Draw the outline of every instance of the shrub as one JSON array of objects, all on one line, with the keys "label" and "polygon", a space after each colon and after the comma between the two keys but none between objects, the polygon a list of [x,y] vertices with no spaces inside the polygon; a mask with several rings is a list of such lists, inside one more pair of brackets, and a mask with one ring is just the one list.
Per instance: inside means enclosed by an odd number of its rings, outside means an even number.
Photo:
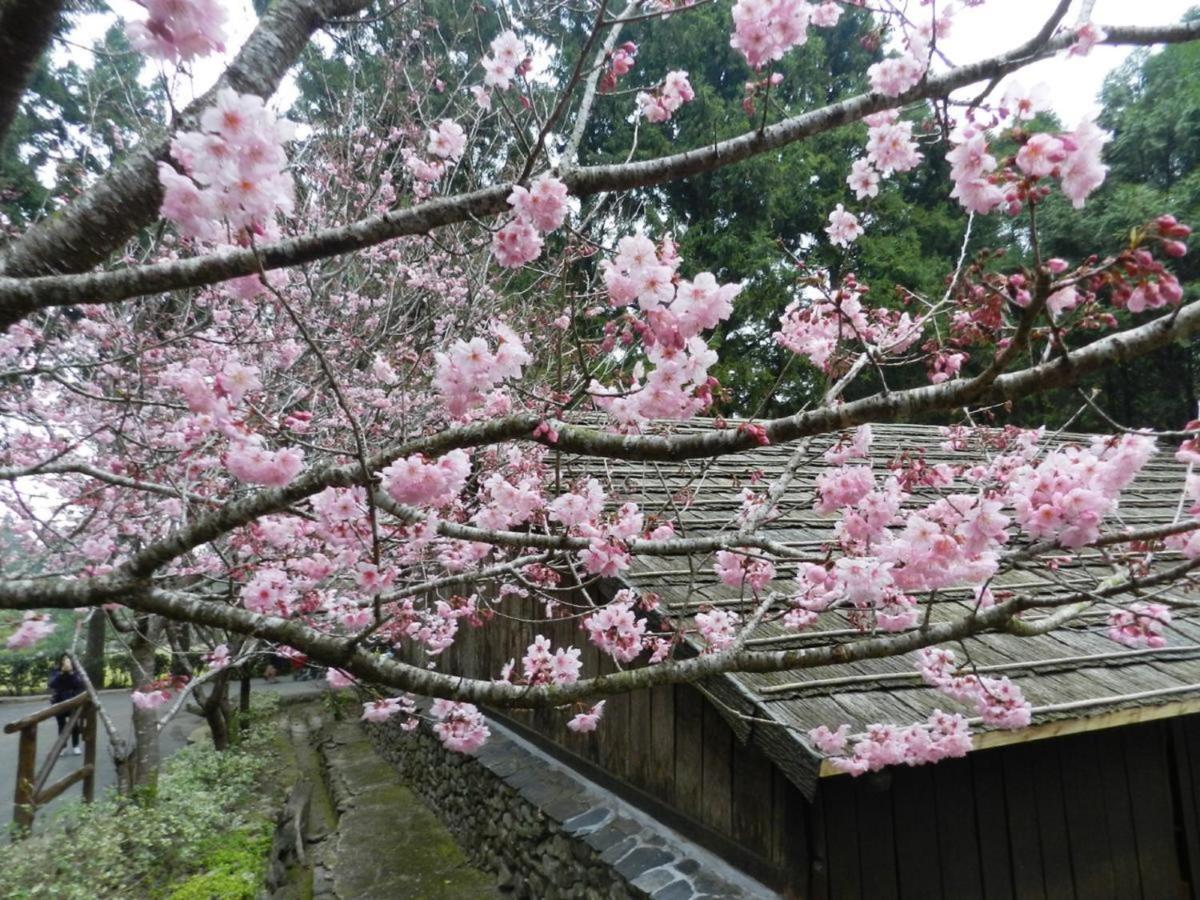
[{"label": "shrub", "polygon": [[192,900],[203,897],[254,897],[260,888],[270,836],[269,819],[273,810],[263,806],[276,792],[263,789],[277,755],[277,730],[257,714],[253,726],[237,746],[219,754],[207,743],[186,747],[165,762],[154,801],[135,802],[111,794],[91,805],[76,804],[55,818],[42,833],[0,849],[0,872],[5,873],[0,895],[6,898],[54,898],[86,900],[97,897],[138,897]]}]

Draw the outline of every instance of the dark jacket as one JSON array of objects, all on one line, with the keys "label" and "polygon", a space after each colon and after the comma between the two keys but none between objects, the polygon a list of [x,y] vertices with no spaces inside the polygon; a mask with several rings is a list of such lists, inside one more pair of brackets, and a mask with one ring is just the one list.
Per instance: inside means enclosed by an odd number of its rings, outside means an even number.
[{"label": "dark jacket", "polygon": [[67,700],[81,693],[85,690],[82,679],[76,671],[66,672],[56,668],[50,675],[49,686],[52,695],[51,699],[54,704]]}]

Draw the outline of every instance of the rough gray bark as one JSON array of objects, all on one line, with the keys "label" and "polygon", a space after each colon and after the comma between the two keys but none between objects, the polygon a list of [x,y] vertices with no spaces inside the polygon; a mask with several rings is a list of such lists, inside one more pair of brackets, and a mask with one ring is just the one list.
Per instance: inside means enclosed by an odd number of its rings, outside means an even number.
[{"label": "rough gray bark", "polygon": [[[237,277],[296,265],[359,250],[403,236],[425,233],[440,227],[504,211],[512,185],[504,184],[426,203],[261,246],[256,250],[229,250],[205,256],[107,272],[31,278],[0,277],[0,329],[38,309],[77,303],[108,303],[169,290],[201,286]],[[1001,77],[1071,45],[1075,36],[1068,32],[1053,38],[1031,51],[1028,46],[929,78],[899,97],[863,94],[712,145],[654,159],[632,163],[576,168],[562,175],[571,193],[579,197],[649,186],[721,168],[861,119],[865,115],[925,99],[940,97],[983,80]],[[1110,27],[1106,44],[1127,45],[1185,42],[1200,38],[1200,21],[1155,28]],[[48,269],[18,269],[0,259],[0,276],[37,275]],[[152,165],[146,170],[154,180],[154,214],[157,208],[157,177]],[[33,262],[41,258],[35,242],[30,248]]]},{"label": "rough gray bark", "polygon": [[[156,786],[160,760],[158,719],[153,709],[142,709],[135,706],[133,712],[134,751],[127,763],[130,769],[128,776],[129,789],[145,789],[152,792]],[[155,615],[143,615],[138,617],[137,626],[131,633],[129,644],[133,662],[134,691],[142,691],[155,680],[155,656],[156,644],[163,629],[163,619]]]},{"label": "rough gray bark", "polygon": [[[858,638],[844,643],[787,650],[748,650],[737,648],[584,679],[568,685],[525,685],[469,678],[412,665],[358,646],[354,638],[321,632],[297,620],[258,614],[214,600],[171,591],[146,589],[129,594],[124,603],[142,613],[210,626],[294,647],[319,664],[341,668],[366,681],[433,698],[444,698],[509,708],[540,708],[560,706],[670,683],[691,683],[725,672],[774,672],[814,668],[893,656],[987,632],[1007,629],[1018,614],[1031,609],[1058,609],[1082,602],[1092,602],[1179,581],[1200,568],[1200,559],[1190,560],[1143,577],[1133,576],[1100,588],[1051,597],[1021,594],[988,608],[975,610],[948,621],[931,623],[908,632]],[[50,590],[26,593],[19,603],[0,586],[0,605],[10,608],[31,608],[67,605]],[[157,753],[157,730],[153,749]]]},{"label": "rough gray bark", "polygon": [[105,647],[107,632],[107,619],[104,610],[95,608],[89,616],[87,624],[86,638],[83,661],[83,666],[91,683],[98,689],[103,689],[105,677]]},{"label": "rough gray bark", "polygon": [[64,0],[41,0],[31,3],[20,0],[0,0],[0,72],[5,74],[0,80],[0,143],[8,132],[16,115],[20,101],[34,74],[38,60],[50,41],[58,24]]},{"label": "rough gray bark", "polygon": [[[161,196],[156,163],[167,158],[172,133],[196,127],[199,113],[212,103],[218,90],[225,87],[264,97],[272,95],[287,70],[294,64],[313,34],[327,17],[349,15],[365,7],[370,0],[276,0],[217,84],[185,109],[166,134],[147,135],[141,145],[70,206],[35,226],[7,247],[0,259],[0,273],[17,277],[85,271],[104,259],[141,228],[157,219]],[[0,330],[14,321],[0,314]],[[22,7],[37,6],[23,2]]]}]

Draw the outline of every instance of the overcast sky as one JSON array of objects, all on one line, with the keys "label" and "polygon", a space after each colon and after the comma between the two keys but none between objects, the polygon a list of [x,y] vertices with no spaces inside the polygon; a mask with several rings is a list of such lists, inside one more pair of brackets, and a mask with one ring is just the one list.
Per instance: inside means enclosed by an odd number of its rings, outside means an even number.
[{"label": "overcast sky", "polygon": [[[961,64],[1014,47],[1036,34],[1056,4],[1055,0],[990,0],[981,7],[959,10],[951,36],[940,43],[952,61]],[[1074,125],[1084,116],[1096,114],[1100,109],[1097,98],[1105,76],[1123,62],[1132,50],[1126,48],[1098,46],[1085,58],[1060,56],[1028,66],[1012,77],[1027,88],[1043,82],[1051,89],[1054,109],[1065,124]],[[1091,20],[1102,25],[1157,25],[1178,22],[1189,8],[1200,4],[1200,0],[1097,0]],[[1072,10],[1066,21],[1075,24],[1075,15]],[[994,96],[1003,96],[1002,86]]]},{"label": "overcast sky", "polygon": [[[951,36],[939,44],[953,62],[961,64],[1013,48],[1036,33],[1056,5],[1056,0],[989,0],[979,8],[959,8]],[[1066,125],[1075,125],[1082,117],[1098,113],[1097,97],[1106,74],[1121,64],[1131,51],[1125,48],[1095,47],[1088,57],[1067,59],[1061,56],[1032,65],[1012,77],[1028,88],[1040,82],[1050,86],[1054,110]],[[1178,22],[1189,7],[1200,4],[1200,0],[1096,0],[1092,20],[1101,24],[1152,25]],[[223,0],[228,13],[228,55],[232,55],[250,33],[256,20],[249,0]],[[195,90],[202,92],[216,79],[224,62],[211,57],[195,62]],[[142,12],[133,0],[110,0],[110,7],[119,14],[137,18]],[[282,87],[275,106],[285,109],[295,94],[290,80]],[[189,100],[191,91],[180,84],[181,97],[176,97],[177,104]],[[96,35],[99,19],[82,30]],[[1075,23],[1074,9],[1066,21]],[[1003,86],[994,96],[1003,96]]]}]

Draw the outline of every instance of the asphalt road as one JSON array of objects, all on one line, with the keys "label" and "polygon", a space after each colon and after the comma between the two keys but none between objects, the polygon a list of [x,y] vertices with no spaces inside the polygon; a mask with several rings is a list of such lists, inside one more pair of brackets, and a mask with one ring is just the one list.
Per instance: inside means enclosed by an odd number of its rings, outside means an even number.
[{"label": "asphalt road", "polygon": [[[0,730],[0,831],[5,831],[12,820],[19,734],[4,734]],[[164,758],[187,744],[188,738],[203,722],[202,718],[182,711],[160,733],[160,752]],[[127,741],[132,739],[132,707],[127,690],[101,692],[101,700],[117,730]],[[97,726],[98,736],[96,786],[97,797],[116,783],[116,771],[112,759],[109,737],[99,720]],[[0,728],[49,705],[48,699],[33,699],[26,701],[7,701],[0,703]],[[297,682],[287,678],[270,685],[258,678],[253,681],[252,693],[269,690],[285,694],[311,690],[316,686],[324,686],[324,681]],[[58,809],[82,799],[82,783],[73,786],[38,811],[35,821],[35,829]],[[58,735],[55,719],[50,718],[40,723],[38,733],[38,761],[39,767]],[[69,743],[67,749],[59,759],[49,779],[50,784],[81,766],[83,757],[71,755]]]}]

